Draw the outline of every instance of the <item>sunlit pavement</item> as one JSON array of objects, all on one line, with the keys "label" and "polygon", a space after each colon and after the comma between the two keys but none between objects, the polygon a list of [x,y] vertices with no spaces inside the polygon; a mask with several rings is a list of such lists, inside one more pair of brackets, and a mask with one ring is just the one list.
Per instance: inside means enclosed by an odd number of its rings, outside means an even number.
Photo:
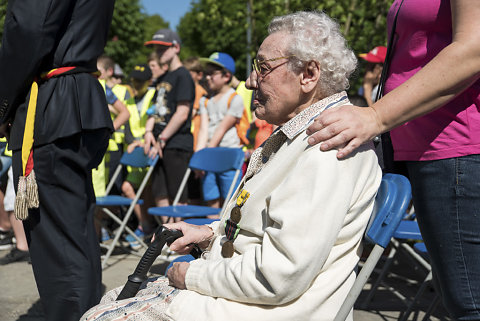
[{"label": "sunlit pavement", "polygon": [[[0,321],[45,321],[43,314],[33,276],[32,266],[25,262],[0,266]],[[354,309],[354,321],[398,320],[401,311],[405,311],[405,304],[382,286],[377,292],[368,309],[364,310]],[[119,254],[113,256],[109,261],[109,265],[103,272],[103,283],[107,290],[124,284],[128,275],[132,273],[140,257],[130,254]],[[388,279],[388,284],[395,287],[405,296],[412,298],[418,289],[418,282],[424,278],[424,272],[416,270],[400,257],[401,263],[396,262],[392,269],[392,274]],[[435,296],[433,289],[427,289],[414,312],[410,315],[409,320],[422,320],[424,313]],[[430,320],[450,320],[442,307],[438,305]],[[167,263],[157,260],[150,271],[162,275]],[[368,283],[360,298],[359,303],[365,296],[369,285]],[[6,255],[9,251],[0,251],[0,257]]]}]

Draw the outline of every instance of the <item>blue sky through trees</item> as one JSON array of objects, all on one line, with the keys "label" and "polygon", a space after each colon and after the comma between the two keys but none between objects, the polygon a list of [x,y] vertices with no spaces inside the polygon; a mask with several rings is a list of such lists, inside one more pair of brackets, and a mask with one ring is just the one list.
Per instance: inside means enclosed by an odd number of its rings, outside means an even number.
[{"label": "blue sky through trees", "polygon": [[150,15],[157,14],[161,16],[164,20],[169,22],[171,28],[175,30],[179,22],[181,17],[189,10],[190,6],[191,0],[141,0],[141,4],[142,4],[144,8],[146,13]]}]

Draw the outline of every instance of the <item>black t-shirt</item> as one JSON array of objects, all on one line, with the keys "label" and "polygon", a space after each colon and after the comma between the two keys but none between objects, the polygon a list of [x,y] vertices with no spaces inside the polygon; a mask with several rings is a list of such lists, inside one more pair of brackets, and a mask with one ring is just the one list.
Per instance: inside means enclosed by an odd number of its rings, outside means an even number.
[{"label": "black t-shirt", "polygon": [[190,101],[188,119],[179,129],[167,142],[165,149],[180,149],[189,151],[193,151],[193,137],[191,133],[191,116],[195,95],[195,85],[188,70],[183,66],[173,71],[166,73],[161,79],[157,86],[156,106],[154,115],[155,123],[153,134],[157,137],[166,126],[176,111],[177,106],[179,102]]}]

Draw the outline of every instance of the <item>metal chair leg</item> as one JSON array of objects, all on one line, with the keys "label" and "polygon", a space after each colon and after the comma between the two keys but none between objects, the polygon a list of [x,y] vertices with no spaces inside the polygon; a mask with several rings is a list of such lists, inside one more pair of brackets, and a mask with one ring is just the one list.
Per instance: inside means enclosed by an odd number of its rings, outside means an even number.
[{"label": "metal chair leg", "polygon": [[361,305],[361,309],[367,309],[369,304],[373,298],[374,295],[377,289],[381,282],[384,278],[388,271],[392,263],[397,250],[395,246],[392,246],[389,254],[387,258],[379,275],[372,286],[366,298],[362,303]]}]

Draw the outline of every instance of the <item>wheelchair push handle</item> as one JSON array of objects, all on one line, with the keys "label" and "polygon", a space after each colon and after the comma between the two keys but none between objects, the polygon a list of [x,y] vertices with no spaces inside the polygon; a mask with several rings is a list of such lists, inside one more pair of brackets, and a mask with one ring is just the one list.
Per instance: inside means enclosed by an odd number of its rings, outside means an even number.
[{"label": "wheelchair push handle", "polygon": [[155,233],[155,240],[150,245],[142,257],[133,274],[130,275],[123,289],[117,298],[117,301],[135,296],[141,285],[147,278],[147,274],[153,263],[160,254],[165,244],[169,244],[173,242],[178,238],[182,237],[183,233],[178,230],[170,230],[161,226]]}]

